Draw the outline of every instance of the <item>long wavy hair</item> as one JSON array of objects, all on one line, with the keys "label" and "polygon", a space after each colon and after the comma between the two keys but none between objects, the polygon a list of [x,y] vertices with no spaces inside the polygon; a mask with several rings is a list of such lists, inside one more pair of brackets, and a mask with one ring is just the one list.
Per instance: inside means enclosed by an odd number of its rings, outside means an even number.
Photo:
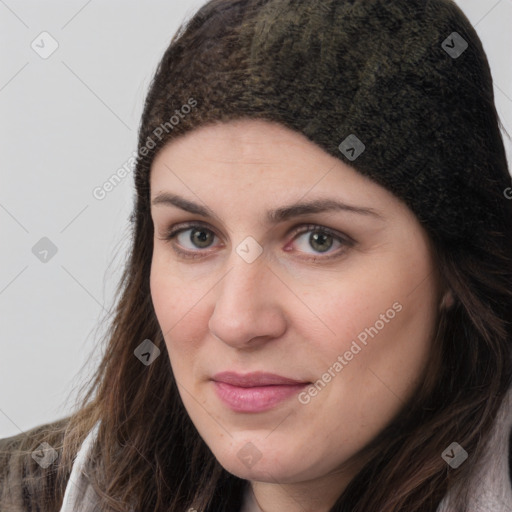
[{"label": "long wavy hair", "polygon": [[[73,413],[47,434],[46,440],[62,453],[59,466],[47,474],[44,482],[48,511],[59,508],[76,451],[93,425],[100,421],[98,435],[87,471],[104,511],[150,510],[154,512],[184,512],[192,508],[202,512],[233,512],[240,509],[248,482],[228,473],[217,461],[191,421],[180,398],[161,330],[152,303],[149,284],[154,232],[150,211],[149,177],[152,158],[170,140],[205,123],[248,117],[274,119],[264,103],[254,105],[254,112],[241,115],[235,105],[248,94],[245,86],[247,74],[257,80],[257,49],[243,36],[258,29],[263,35],[271,23],[273,34],[282,34],[281,48],[291,37],[294,44],[289,45],[291,70],[304,55],[305,33],[309,50],[319,51],[314,39],[322,31],[332,35],[336,28],[336,16],[359,3],[355,0],[294,1],[288,0],[211,0],[179,27],[159,65],[148,93],[140,126],[135,180],[136,196],[131,221],[131,248],[116,292],[116,306],[105,336],[101,362],[91,380],[83,387]],[[456,298],[453,307],[441,311],[426,375],[414,397],[366,449],[370,459],[335,502],[330,512],[434,512],[448,490],[459,490],[456,510],[466,511],[464,482],[472,470],[471,463],[452,471],[439,456],[455,439],[476,461],[483,451],[494,419],[512,380],[512,202],[497,191],[495,223],[489,227],[479,250],[467,251],[454,245],[445,245],[430,232],[438,269]],[[450,0],[410,1],[411,16],[425,8],[440,9],[460,26],[476,55],[473,70],[480,100],[473,116],[466,118],[474,133],[485,133],[489,144],[473,144],[471,157],[476,166],[491,166],[503,190],[511,185],[487,59],[477,35],[461,11]],[[161,356],[145,367],[133,352],[147,338],[161,350]],[[215,100],[223,87],[222,103]],[[394,1],[380,2],[389,6],[392,12]],[[346,38],[347,53],[353,40]],[[276,51],[270,44],[265,51]],[[289,87],[301,87],[299,81]]]}]

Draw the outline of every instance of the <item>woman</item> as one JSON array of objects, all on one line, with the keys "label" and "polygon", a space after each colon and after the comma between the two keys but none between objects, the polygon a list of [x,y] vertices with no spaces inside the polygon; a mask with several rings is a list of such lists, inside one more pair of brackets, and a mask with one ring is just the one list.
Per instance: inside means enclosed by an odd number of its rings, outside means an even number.
[{"label": "woman", "polygon": [[479,38],[459,8],[450,0],[294,0],[211,0],[179,31],[164,54],[147,97],[139,134],[133,243],[104,359],[74,415],[1,442],[0,510],[232,511],[379,511],[384,512],[511,511],[512,497],[509,458],[512,412],[512,202],[506,198],[511,183],[494,103],[490,69]]}]

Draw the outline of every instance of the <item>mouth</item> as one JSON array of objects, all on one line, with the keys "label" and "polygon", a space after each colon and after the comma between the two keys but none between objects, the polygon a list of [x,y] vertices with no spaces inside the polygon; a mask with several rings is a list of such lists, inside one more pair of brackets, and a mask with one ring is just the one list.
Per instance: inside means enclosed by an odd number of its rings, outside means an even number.
[{"label": "mouth", "polygon": [[273,408],[290,397],[296,394],[311,383],[265,372],[255,372],[243,375],[232,372],[223,372],[215,375],[212,379],[217,395],[225,405],[236,412],[253,413],[262,412]]}]

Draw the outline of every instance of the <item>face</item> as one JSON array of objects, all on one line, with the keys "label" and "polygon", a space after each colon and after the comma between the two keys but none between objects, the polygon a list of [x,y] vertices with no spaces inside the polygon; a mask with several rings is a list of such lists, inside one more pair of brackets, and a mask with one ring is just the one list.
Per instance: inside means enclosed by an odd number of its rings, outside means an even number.
[{"label": "face", "polygon": [[332,478],[358,459],[357,454],[388,424],[411,397],[423,377],[430,351],[442,294],[428,237],[412,212],[391,193],[332,156],[300,134],[278,124],[260,120],[239,120],[202,127],[164,146],[152,164],[150,183],[155,238],[150,282],[152,298],[183,403],[196,428],[225,470],[251,481],[291,483]]}]

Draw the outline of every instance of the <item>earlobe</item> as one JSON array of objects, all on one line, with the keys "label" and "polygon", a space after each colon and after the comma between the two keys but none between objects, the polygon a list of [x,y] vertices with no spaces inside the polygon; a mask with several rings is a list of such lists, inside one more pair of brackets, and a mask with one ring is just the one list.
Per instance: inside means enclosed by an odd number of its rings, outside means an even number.
[{"label": "earlobe", "polygon": [[455,303],[455,300],[453,294],[451,290],[447,290],[443,296],[439,307],[440,310],[448,310],[452,308]]}]

